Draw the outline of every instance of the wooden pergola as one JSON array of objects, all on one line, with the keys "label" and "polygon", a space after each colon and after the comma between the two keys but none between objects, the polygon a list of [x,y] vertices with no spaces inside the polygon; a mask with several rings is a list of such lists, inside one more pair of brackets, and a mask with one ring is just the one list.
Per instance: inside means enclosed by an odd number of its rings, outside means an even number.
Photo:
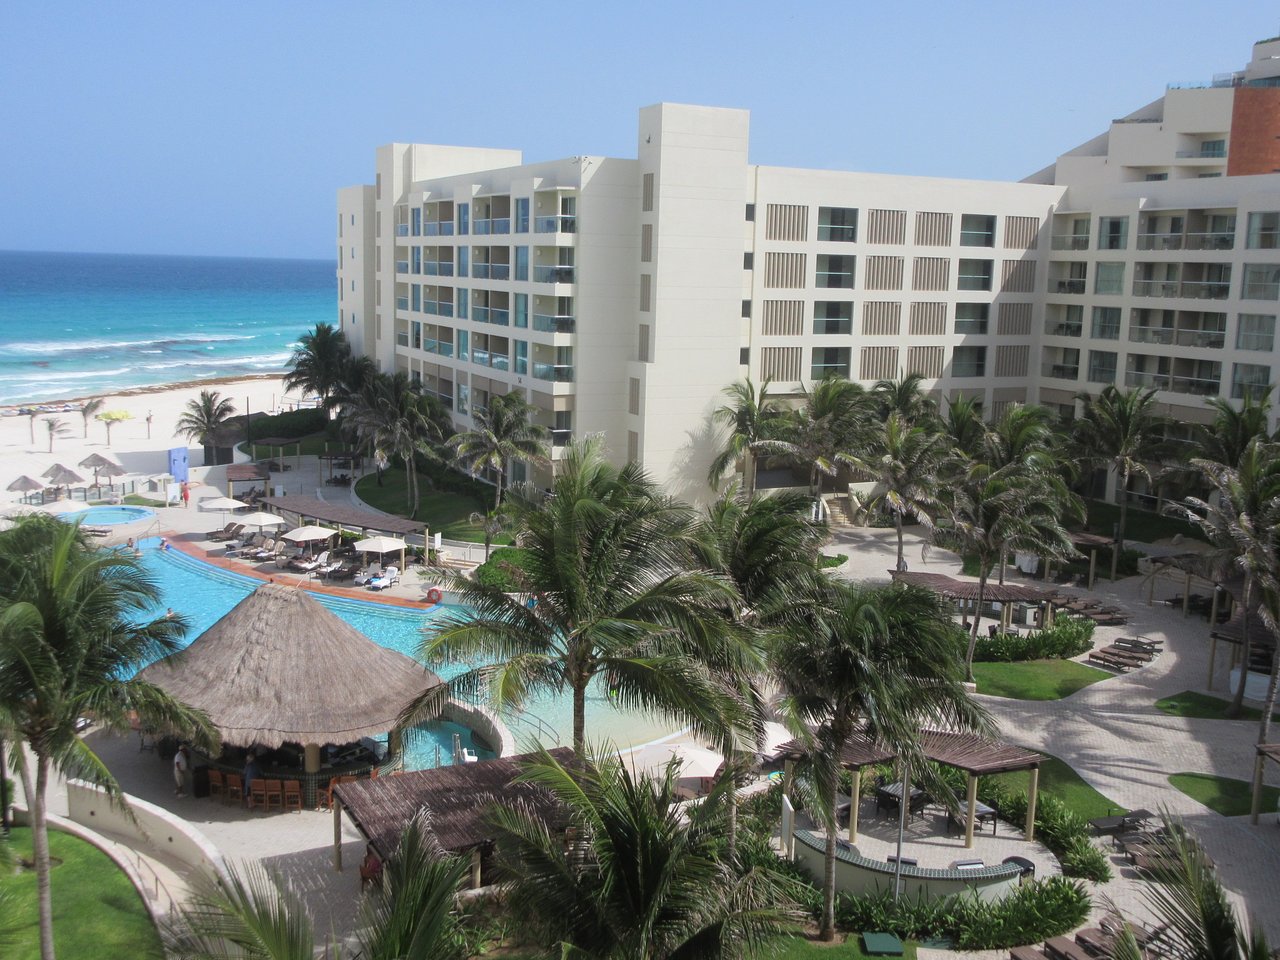
[{"label": "wooden pergola", "polygon": [[[1034,840],[1034,824],[1038,792],[1038,772],[1044,756],[1019,746],[971,734],[937,731],[923,731],[920,743],[923,753],[929,760],[964,771],[967,775],[965,830],[965,848],[972,848],[975,832],[978,777],[1030,769],[1028,804],[1024,831],[1027,842]],[[848,837],[849,843],[857,843],[858,803],[861,793],[861,774],[864,767],[889,762],[897,757],[897,753],[879,744],[862,734],[854,734],[841,751],[840,764],[852,772]],[[807,757],[810,751],[801,740],[792,740],[778,749],[785,758],[784,791],[789,790],[795,760]],[[904,778],[901,797],[910,798],[910,782]]]},{"label": "wooden pergola", "polygon": [[228,488],[226,493],[230,497],[234,497],[233,487],[237,483],[249,483],[262,482],[265,491],[270,479],[270,475],[266,467],[256,463],[243,463],[241,464],[229,464],[226,469],[226,475]]},{"label": "wooden pergola", "polygon": [[[1017,583],[997,583],[987,582],[981,598],[986,603],[1001,603],[1001,626],[1007,630],[1011,620],[1009,603],[1041,604],[1045,607],[1043,623],[1047,624],[1051,621],[1052,596],[1049,592],[1029,585]],[[894,582],[916,586],[929,590],[946,599],[960,602],[977,603],[979,585],[977,581],[962,580],[943,574],[889,570],[890,575]]]},{"label": "wooden pergola", "polygon": [[[1090,559],[1087,583],[1087,589],[1092,589],[1095,581],[1097,554],[1099,548],[1106,547],[1114,547],[1115,539],[1085,531],[1078,531],[1067,534],[1071,543],[1082,554],[1087,548]],[[1046,565],[1046,577],[1049,569]]]},{"label": "wooden pergola", "polygon": [[297,438],[268,437],[249,441],[250,455],[253,459],[257,460],[256,447],[267,447],[271,452],[271,458],[278,458],[282,466],[285,455],[284,451],[291,446],[295,448],[295,466],[300,468],[301,448],[301,440]]},{"label": "wooden pergola", "polygon": [[1257,755],[1256,759],[1252,790],[1251,823],[1256,825],[1259,821],[1263,789],[1263,780],[1265,763],[1268,759],[1280,763],[1280,743],[1256,744]]}]

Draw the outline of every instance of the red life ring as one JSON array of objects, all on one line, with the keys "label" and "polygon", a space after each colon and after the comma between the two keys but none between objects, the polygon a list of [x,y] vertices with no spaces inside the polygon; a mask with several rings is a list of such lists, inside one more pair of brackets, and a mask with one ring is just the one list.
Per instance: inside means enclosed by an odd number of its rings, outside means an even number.
[{"label": "red life ring", "polygon": [[427,601],[432,604],[440,603],[442,599],[442,592],[437,588],[434,587],[427,591],[426,597]]}]

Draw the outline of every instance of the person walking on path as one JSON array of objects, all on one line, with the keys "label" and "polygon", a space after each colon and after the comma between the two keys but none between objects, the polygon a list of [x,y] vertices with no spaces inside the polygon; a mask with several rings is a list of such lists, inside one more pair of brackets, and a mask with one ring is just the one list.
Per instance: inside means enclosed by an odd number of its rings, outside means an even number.
[{"label": "person walking on path", "polygon": [[175,754],[173,764],[173,771],[176,788],[175,797],[186,797],[186,774],[190,766],[188,748],[182,745]]},{"label": "person walking on path", "polygon": [[181,485],[180,492],[184,507],[185,508],[189,508],[190,490],[188,482],[183,481]]}]

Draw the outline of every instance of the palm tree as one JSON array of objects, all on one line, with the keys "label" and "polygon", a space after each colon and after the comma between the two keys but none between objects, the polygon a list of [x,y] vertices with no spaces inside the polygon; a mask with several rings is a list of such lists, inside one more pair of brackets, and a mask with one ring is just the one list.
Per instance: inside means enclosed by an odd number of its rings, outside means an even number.
[{"label": "palm tree", "polygon": [[804,392],[804,400],[800,408],[789,413],[777,437],[759,442],[758,446],[765,452],[782,456],[809,469],[809,487],[811,498],[819,495],[821,477],[834,475],[837,468],[836,454],[844,450],[852,449],[869,422],[873,412],[865,390],[859,385],[838,377],[827,377]]},{"label": "palm tree", "polygon": [[709,470],[708,481],[713,486],[717,486],[725,474],[738,462],[742,462],[745,494],[750,498],[755,490],[758,454],[764,451],[763,442],[777,437],[785,422],[785,412],[778,402],[769,396],[770,379],[766,378],[758,387],[748,378],[730,385],[721,392],[729,402],[717,408],[712,415],[713,421],[730,429],[724,449],[713,460]]},{"label": "palm tree", "polygon": [[570,446],[545,500],[516,501],[525,558],[519,576],[521,592],[537,598],[532,605],[498,587],[465,578],[457,581],[462,600],[456,612],[436,623],[418,651],[423,661],[491,664],[471,668],[426,694],[401,717],[409,725],[438,715],[448,694],[472,697],[486,690],[496,709],[518,708],[534,690],[569,691],[573,700],[573,748],[581,753],[585,743],[585,706],[588,687],[599,678],[618,707],[653,710],[686,719],[704,731],[722,731],[726,704],[707,664],[725,632],[717,609],[735,602],[732,588],[718,578],[690,567],[696,528],[690,510],[661,495],[651,480],[633,463],[619,470],[607,462],[599,436]]},{"label": "palm tree", "polygon": [[[228,868],[226,883],[199,882],[193,895],[163,932],[170,954],[189,960],[223,960],[231,956],[253,960],[315,960],[315,927],[300,897],[260,864],[252,862],[238,868]],[[442,852],[433,838],[425,814],[419,812],[406,827],[395,854],[385,862],[381,878],[362,905],[358,955],[371,960],[464,960],[454,900],[467,869],[463,862]]]},{"label": "palm tree", "polygon": [[836,827],[835,817],[841,753],[852,736],[861,733],[908,761],[919,760],[918,736],[922,727],[987,733],[991,728],[987,714],[965,691],[948,610],[934,594],[912,587],[839,584],[832,588],[831,602],[824,608],[815,607],[806,622],[790,626],[779,634],[773,652],[773,670],[784,693],[783,708],[793,725],[812,728],[811,776],[826,836],[821,938],[834,939]]},{"label": "palm tree", "polygon": [[85,401],[80,406],[79,411],[82,417],[84,430],[83,437],[87,440],[88,432],[89,422],[98,412],[102,410],[105,404],[105,398],[94,398]]},{"label": "palm tree", "polygon": [[880,428],[870,435],[862,453],[843,452],[836,455],[836,460],[850,467],[857,479],[873,481],[876,485],[861,505],[866,510],[887,509],[894,517],[897,536],[897,570],[905,570],[903,524],[907,516],[915,517],[928,531],[934,528],[934,517],[942,511],[943,505],[937,494],[939,486],[939,470],[945,458],[947,442],[945,435],[912,424],[902,412],[890,412]]},{"label": "palm tree", "polygon": [[1124,392],[1109,384],[1097,397],[1082,393],[1079,398],[1084,404],[1083,414],[1075,421],[1073,438],[1077,457],[1081,462],[1108,467],[1116,476],[1120,513],[1112,559],[1112,581],[1116,579],[1120,554],[1123,550],[1130,480],[1137,475],[1152,481],[1151,465],[1165,457],[1168,449],[1165,435],[1168,419],[1158,412],[1155,390],[1131,389]]},{"label": "palm tree", "polygon": [[[114,426],[127,420],[132,419],[132,414],[125,410],[114,410],[98,413],[95,418],[104,424],[107,442],[107,446],[111,447],[111,432]],[[148,414],[148,431],[150,430],[150,414]]]},{"label": "palm tree", "polygon": [[19,775],[31,808],[37,877],[42,960],[54,960],[46,810],[50,774],[55,768],[67,775],[90,779],[117,800],[121,792],[112,774],[77,734],[79,718],[89,713],[108,727],[127,729],[131,712],[151,727],[186,734],[205,750],[214,747],[218,737],[204,714],[184,706],[153,685],[129,677],[146,664],[175,652],[188,626],[181,617],[147,618],[159,600],[159,591],[132,554],[95,549],[88,544],[77,526],[30,516],[0,534],[0,727],[17,736],[35,758],[34,782],[25,758],[19,763]]},{"label": "palm tree", "polygon": [[343,384],[351,351],[344,332],[328,323],[318,323],[313,331],[301,336],[287,365],[288,369],[283,381],[286,389],[299,389],[305,393],[319,396],[324,409],[330,411]]},{"label": "palm tree", "polygon": [[234,414],[236,409],[230,398],[223,397],[217,390],[201,390],[198,399],[189,400],[175,427],[175,434],[199,443],[205,448],[207,460],[209,455],[209,449],[215,442],[218,432]]},{"label": "palm tree", "polygon": [[946,415],[942,422],[942,429],[957,454],[968,457],[978,457],[984,442],[986,429],[981,416],[978,398],[961,395],[948,399]]},{"label": "palm tree", "polygon": [[62,418],[51,417],[45,419],[44,423],[47,431],[48,439],[48,452],[53,453],[54,439],[70,435],[71,428]]},{"label": "palm tree", "polygon": [[513,519],[510,514],[491,509],[483,512],[475,511],[470,514],[469,521],[472,525],[481,526],[484,532],[485,559],[486,563],[490,556],[491,546],[493,539],[511,526]]},{"label": "palm tree", "polygon": [[1206,398],[1206,403],[1214,413],[1211,425],[1198,427],[1196,438],[1202,452],[1202,459],[1216,462],[1229,467],[1237,467],[1249,444],[1256,436],[1267,440],[1273,386],[1269,386],[1259,394],[1247,392],[1238,411],[1229,400],[1219,397]]},{"label": "palm tree", "polygon": [[[1213,496],[1204,498],[1186,497],[1182,505],[1169,504],[1168,510],[1197,525],[1215,547],[1217,565],[1222,568],[1240,567],[1244,580],[1242,602],[1242,662],[1247,665],[1250,659],[1251,640],[1249,621],[1254,612],[1256,577],[1260,564],[1265,568],[1270,558],[1266,555],[1272,533],[1265,526],[1272,505],[1280,496],[1280,445],[1266,442],[1264,436],[1254,436],[1239,454],[1235,466],[1204,459],[1192,459],[1191,464],[1208,483]],[[1243,712],[1243,700],[1248,672],[1246,668],[1241,674],[1226,715],[1235,718]]]},{"label": "palm tree", "polygon": [[877,382],[871,391],[880,418],[885,419],[893,413],[899,413],[911,426],[925,426],[937,416],[936,403],[921,389],[924,379],[920,374],[912,373],[903,375],[896,379],[884,379]]},{"label": "palm tree", "polygon": [[474,472],[492,471],[495,476],[495,511],[500,509],[508,469],[513,461],[522,460],[537,464],[548,464],[548,428],[530,420],[537,409],[518,393],[512,392],[502,396],[492,397],[486,410],[473,412],[475,428],[451,437],[448,445],[458,461]]},{"label": "palm tree", "polygon": [[521,778],[550,790],[568,814],[573,840],[566,844],[559,832],[527,810],[501,807],[494,812],[499,848],[512,875],[507,901],[515,917],[563,960],[601,960],[754,957],[789,926],[789,916],[777,905],[785,900],[769,877],[756,869],[740,876],[720,854],[720,806],[726,788],[723,784],[700,804],[682,807],[678,802],[674,764],[660,776],[634,775],[615,759],[586,758],[569,770],[545,752],[529,763]]}]

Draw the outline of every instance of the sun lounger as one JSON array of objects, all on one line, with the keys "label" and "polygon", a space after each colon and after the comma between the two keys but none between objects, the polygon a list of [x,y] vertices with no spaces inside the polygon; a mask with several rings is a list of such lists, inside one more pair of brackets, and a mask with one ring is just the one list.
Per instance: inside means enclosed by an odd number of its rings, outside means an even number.
[{"label": "sun lounger", "polygon": [[325,551],[316,557],[310,559],[300,558],[294,558],[289,565],[293,568],[305,572],[312,572],[327,564],[329,560],[329,551]]},{"label": "sun lounger", "polygon": [[219,542],[228,541],[234,539],[238,530],[243,529],[243,525],[234,522],[229,522],[220,530],[214,531],[208,535],[208,540]]},{"label": "sun lounger", "polygon": [[1047,940],[1044,945],[1046,952],[1052,957],[1058,960],[1092,960],[1091,955],[1071,939],[1065,936],[1060,936]]},{"label": "sun lounger", "polygon": [[1010,960],[1044,960],[1048,955],[1043,951],[1035,947],[1028,946],[1010,948],[1009,954]]},{"label": "sun lounger", "polygon": [[1116,938],[1126,926],[1133,934],[1140,948],[1145,949],[1159,942],[1169,929],[1169,924],[1162,924],[1153,928],[1137,923],[1121,921],[1111,917],[1105,917],[1101,920],[1100,925],[1104,933]]},{"label": "sun lounger", "polygon": [[368,584],[368,588],[375,591],[379,591],[399,582],[400,578],[398,568],[393,565],[386,568],[385,572],[380,575],[369,580]]},{"label": "sun lounger", "polygon": [[1118,646],[1113,644],[1102,648],[1097,652],[1105,654],[1113,658],[1128,662],[1135,666],[1142,666],[1150,662],[1153,658],[1152,654]]},{"label": "sun lounger", "polygon": [[1097,834],[1114,834],[1132,830],[1139,825],[1144,824],[1153,817],[1152,813],[1145,809],[1139,809],[1088,820],[1089,824]]},{"label": "sun lounger", "polygon": [[1102,651],[1091,651],[1087,659],[1090,663],[1094,663],[1119,672],[1126,672],[1138,665],[1130,661],[1112,656]]},{"label": "sun lounger", "polygon": [[372,564],[368,567],[355,575],[354,582],[358,585],[363,585],[367,584],[372,580],[380,576],[382,572],[380,564]]},{"label": "sun lounger", "polygon": [[1153,641],[1146,638],[1134,637],[1122,637],[1116,639],[1112,644],[1137,651],[1142,651],[1154,654],[1161,652],[1163,648],[1162,642],[1158,641]]}]

